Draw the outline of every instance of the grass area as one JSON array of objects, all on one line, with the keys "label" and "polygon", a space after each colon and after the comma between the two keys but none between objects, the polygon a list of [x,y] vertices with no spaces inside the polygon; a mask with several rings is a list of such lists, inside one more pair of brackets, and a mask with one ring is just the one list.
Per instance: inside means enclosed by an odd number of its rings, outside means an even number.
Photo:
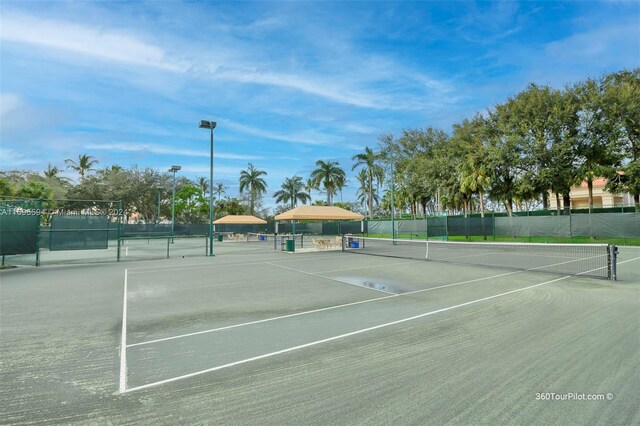
[{"label": "grass area", "polygon": [[[451,236],[447,237],[430,237],[431,240],[442,239],[453,241],[485,242],[521,242],[544,243],[557,243],[600,244],[611,244],[621,246],[640,246],[640,238],[610,238],[602,237],[603,238],[593,237],[536,237],[487,236],[486,239],[482,236]],[[426,239],[424,234],[399,233],[395,235],[397,239],[422,240]],[[374,234],[372,233],[367,235],[368,237],[381,238],[392,238],[391,234]]]}]

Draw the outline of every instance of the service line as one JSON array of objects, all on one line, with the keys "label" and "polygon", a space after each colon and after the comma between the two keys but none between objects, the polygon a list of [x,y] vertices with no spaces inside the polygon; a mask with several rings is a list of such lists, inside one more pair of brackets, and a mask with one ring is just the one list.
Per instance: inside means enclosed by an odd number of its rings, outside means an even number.
[{"label": "service line", "polygon": [[432,315],[452,310],[490,300],[523,291],[563,280],[572,277],[568,275],[556,279],[505,292],[440,309],[398,320],[362,329],[320,340],[253,357],[195,372],[127,389],[126,392],[131,392],[145,389],[201,375],[207,373],[263,359],[302,349],[340,339],[403,323],[411,321]]}]

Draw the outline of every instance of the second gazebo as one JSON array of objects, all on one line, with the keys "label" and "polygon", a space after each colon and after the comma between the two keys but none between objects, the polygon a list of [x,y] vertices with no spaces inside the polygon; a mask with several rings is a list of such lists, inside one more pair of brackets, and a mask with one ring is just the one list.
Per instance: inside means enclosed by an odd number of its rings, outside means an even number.
[{"label": "second gazebo", "polygon": [[[349,221],[362,221],[364,216],[339,207],[331,206],[308,206],[304,205],[285,212],[274,217],[275,221],[292,221],[292,234],[295,235],[295,221],[300,220],[313,220],[326,221],[330,220]],[[292,250],[296,250],[294,246]]]}]

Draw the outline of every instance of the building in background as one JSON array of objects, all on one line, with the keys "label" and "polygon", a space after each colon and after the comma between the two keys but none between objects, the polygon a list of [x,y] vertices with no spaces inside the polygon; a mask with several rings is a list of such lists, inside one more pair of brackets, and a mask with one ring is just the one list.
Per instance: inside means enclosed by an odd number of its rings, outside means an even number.
[{"label": "building in background", "polygon": [[[633,206],[633,198],[631,194],[627,193],[618,194],[609,192],[605,189],[607,181],[605,178],[596,178],[593,182],[593,208],[606,208],[628,206]],[[587,181],[585,180],[579,185],[573,186],[570,191],[571,209],[589,209],[589,194]],[[549,210],[557,209],[555,194],[549,192]],[[560,198],[561,208],[563,208],[562,198]]]}]

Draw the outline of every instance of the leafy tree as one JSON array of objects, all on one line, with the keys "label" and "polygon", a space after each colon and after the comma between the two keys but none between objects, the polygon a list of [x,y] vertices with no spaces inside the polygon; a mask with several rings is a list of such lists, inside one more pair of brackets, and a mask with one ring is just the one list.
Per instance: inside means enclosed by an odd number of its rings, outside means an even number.
[{"label": "leafy tree", "polygon": [[240,193],[243,193],[246,189],[249,193],[249,210],[250,214],[254,215],[256,201],[259,196],[266,192],[267,185],[265,180],[261,176],[268,175],[265,171],[255,168],[252,163],[249,163],[247,170],[241,171],[239,183],[240,183]]},{"label": "leafy tree", "polygon": [[523,185],[526,178],[527,165],[525,160],[527,145],[527,139],[519,130],[518,99],[510,98],[505,104],[496,106],[494,110],[490,111],[487,122],[487,165],[492,181],[489,193],[494,199],[502,201],[509,215],[513,215],[514,199],[525,200],[537,197],[531,186]]},{"label": "leafy tree", "polygon": [[53,190],[43,182],[28,181],[30,182],[25,182],[18,187],[15,192],[15,196],[21,198],[31,198],[36,199],[51,200],[53,197]]},{"label": "leafy tree", "polygon": [[450,190],[446,187],[447,181],[452,175],[452,166],[448,149],[449,137],[444,131],[428,126],[425,130],[417,129],[403,130],[402,136],[395,141],[391,135],[384,135],[379,138],[379,146],[387,161],[387,167],[390,174],[391,162],[396,172],[394,176],[395,182],[407,197],[412,206],[412,212],[415,216],[417,203],[421,205],[426,215],[427,205],[431,204],[434,210],[438,209],[443,193]]},{"label": "leafy tree", "polygon": [[[78,199],[121,200],[123,209],[129,213],[137,215],[140,220],[151,222],[157,221],[157,188],[163,188],[161,214],[168,218],[171,213],[171,191],[173,183],[172,176],[168,173],[161,173],[157,170],[149,168],[141,170],[136,166],[129,169],[115,170],[108,168],[100,170],[95,174],[87,177],[69,190],[69,198]],[[177,179],[177,191],[190,181],[183,179]]]},{"label": "leafy tree", "polygon": [[310,177],[312,180],[315,187],[319,187],[322,186],[327,195],[327,203],[329,206],[333,205],[333,197],[337,191],[343,188],[346,183],[346,175],[343,169],[339,167],[339,162],[318,160],[315,165],[319,168],[312,171]]},{"label": "leafy tree", "polygon": [[480,209],[481,217],[484,217],[484,194],[489,185],[491,180],[486,162],[486,132],[485,121],[481,116],[477,116],[471,120],[464,119],[462,123],[454,125],[454,129],[452,140],[457,142],[456,147],[459,151],[460,160],[455,168],[459,175],[459,189],[465,204],[465,214],[471,210],[470,206],[472,197],[477,193]]},{"label": "leafy tree", "polygon": [[217,218],[222,217],[226,215],[237,215],[246,214],[246,209],[242,202],[236,198],[227,198],[223,199],[217,199],[214,210]]},{"label": "leafy tree", "polygon": [[10,182],[8,178],[0,177],[0,196],[8,197],[13,196],[14,191]]},{"label": "leafy tree", "polygon": [[608,189],[615,192],[629,192],[633,197],[636,211],[640,212],[640,67],[627,71],[622,71],[605,76],[602,83],[604,87],[603,100],[603,107],[608,118],[617,125],[617,135],[611,139],[612,150],[616,159],[616,164],[619,169],[609,180]]},{"label": "leafy tree", "polygon": [[366,171],[367,181],[368,205],[368,212],[370,220],[373,216],[373,195],[374,189],[373,185],[375,179],[377,186],[381,183],[384,177],[384,168],[379,164],[382,160],[384,156],[378,152],[374,152],[370,147],[365,147],[365,152],[354,155],[351,160],[356,161],[352,168],[352,171],[359,167]]},{"label": "leafy tree", "polygon": [[175,201],[175,206],[176,216],[181,221],[186,223],[203,222],[208,216],[208,201],[205,196],[200,185],[190,184],[186,184],[180,188],[180,190],[176,192]]},{"label": "leafy tree", "polygon": [[84,154],[78,156],[78,160],[77,162],[72,159],[66,159],[65,162],[67,164],[67,168],[71,169],[79,173],[82,180],[88,171],[94,170],[93,167],[98,164],[98,161],[94,159],[91,156]]},{"label": "leafy tree", "polygon": [[615,157],[610,140],[617,140],[617,123],[610,118],[605,107],[602,86],[594,80],[589,79],[585,82],[579,84],[574,87],[580,108],[578,116],[578,123],[576,147],[577,160],[576,177],[578,181],[586,180],[588,189],[589,203],[589,213],[593,208],[593,179],[600,177],[612,177],[616,171],[614,167]]},{"label": "leafy tree", "polygon": [[290,203],[290,208],[295,208],[298,202],[299,201],[305,204],[311,199],[310,195],[306,192],[304,192],[304,184],[301,177],[295,176],[292,178],[286,178],[282,185],[280,190],[274,193],[274,195],[276,202]]}]

